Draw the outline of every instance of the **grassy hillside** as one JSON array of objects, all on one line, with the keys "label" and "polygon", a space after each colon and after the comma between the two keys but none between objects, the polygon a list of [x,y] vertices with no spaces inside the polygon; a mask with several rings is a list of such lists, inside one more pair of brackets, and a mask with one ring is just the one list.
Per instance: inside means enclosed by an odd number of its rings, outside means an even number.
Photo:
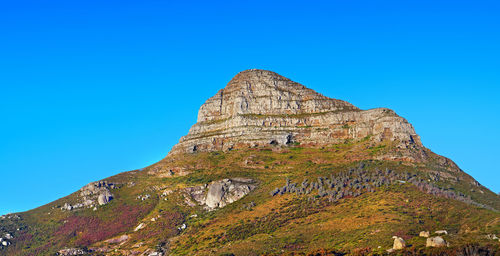
[{"label": "grassy hillside", "polygon": [[[173,255],[289,255],[382,254],[393,245],[392,235],[402,237],[407,243],[407,248],[398,254],[449,254],[463,255],[468,250],[482,250],[491,254],[500,253],[499,241],[486,239],[487,234],[500,234],[500,197],[479,184],[449,161],[426,150],[427,160],[419,162],[389,160],[386,153],[399,151],[391,144],[370,145],[368,141],[348,142],[323,148],[309,148],[296,145],[287,148],[275,147],[180,155],[170,156],[156,164],[143,169],[119,174],[105,180],[116,185],[112,192],[115,198],[105,205],[94,208],[81,208],[68,211],[59,209],[66,203],[74,204],[79,198],[78,192],[49,204],[27,212],[10,215],[0,221],[1,231],[13,234],[12,245],[0,250],[1,255],[52,255],[66,246],[89,249],[93,255],[130,255],[154,252],[167,252]],[[235,176],[251,178],[257,182],[257,188],[245,197],[220,209],[209,211],[198,205],[190,206],[191,199],[184,189]],[[450,233],[444,237],[450,248],[426,249],[424,238],[418,236],[419,232],[425,230],[433,232],[443,228]],[[295,186],[297,191],[272,193],[272,192]],[[135,230],[142,223],[143,228]]]}]

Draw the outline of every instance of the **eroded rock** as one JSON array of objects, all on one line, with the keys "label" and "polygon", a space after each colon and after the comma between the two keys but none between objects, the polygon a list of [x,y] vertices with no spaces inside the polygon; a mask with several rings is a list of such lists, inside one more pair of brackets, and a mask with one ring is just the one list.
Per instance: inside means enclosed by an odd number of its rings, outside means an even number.
[{"label": "eroded rock", "polygon": [[73,206],[68,203],[65,203],[61,208],[61,210],[71,211],[73,208]]},{"label": "eroded rock", "polygon": [[122,243],[126,241],[130,238],[128,235],[123,235],[119,237],[106,240],[104,242],[113,244],[114,243]]},{"label": "eroded rock", "polygon": [[99,205],[104,205],[108,203],[109,201],[113,199],[113,195],[108,191],[104,191],[100,193],[97,199]]},{"label": "eroded rock", "polygon": [[252,191],[256,186],[252,184],[254,180],[247,179],[243,179],[235,178],[233,179],[226,179],[219,181],[213,183],[209,186],[205,203],[209,208],[221,208],[240,199]]},{"label": "eroded rock", "polygon": [[146,225],[144,223],[140,223],[134,230],[135,232],[139,231],[139,230],[144,228]]},{"label": "eroded rock", "polygon": [[84,249],[78,248],[66,248],[58,251],[57,255],[64,256],[82,255],[89,253],[89,251]]},{"label": "eroded rock", "polygon": [[392,250],[393,249],[396,250],[400,250],[406,247],[406,244],[402,237],[393,236],[394,241],[393,246]]},{"label": "eroded rock", "polygon": [[447,246],[447,242],[440,236],[435,236],[437,237],[433,237],[427,238],[426,243],[426,247],[442,247]]},{"label": "eroded rock", "polygon": [[[296,143],[312,145],[322,145],[339,143],[349,139],[357,140],[365,138],[378,142],[386,140],[399,142],[402,149],[421,146],[420,140],[411,124],[390,109],[382,108],[363,111],[347,102],[326,97],[300,84],[273,72],[264,70],[247,70],[237,74],[226,86],[202,105],[199,111],[197,122],[172,150],[169,154],[202,152],[221,150],[226,151],[234,149],[261,146],[287,146]],[[416,150],[413,155],[417,155]]]},{"label": "eroded rock", "polygon": [[87,207],[91,208],[98,204],[100,205],[104,205],[110,202],[114,197],[110,190],[116,188],[115,185],[106,181],[100,181],[96,182],[90,183],[80,189],[80,195],[82,199],[81,207]]},{"label": "eroded rock", "polygon": [[[195,187],[187,188],[185,190],[197,203],[201,205],[205,205],[207,209],[212,210],[217,208],[221,208],[240,199],[252,191],[256,186],[254,180],[246,178],[233,178],[229,179],[225,179],[214,182],[207,186],[207,184]],[[192,203],[185,202],[189,205]]]},{"label": "eroded rock", "polygon": [[449,233],[445,230],[438,230],[434,232],[437,234],[440,235],[446,235]]},{"label": "eroded rock", "polygon": [[421,231],[419,234],[420,237],[423,237],[428,238],[430,236],[430,232],[428,231]]}]

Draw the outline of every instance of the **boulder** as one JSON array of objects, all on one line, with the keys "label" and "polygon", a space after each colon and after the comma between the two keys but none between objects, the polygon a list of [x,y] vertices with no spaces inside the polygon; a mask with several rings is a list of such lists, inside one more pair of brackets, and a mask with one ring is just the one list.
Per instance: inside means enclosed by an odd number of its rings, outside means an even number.
[{"label": "boulder", "polygon": [[393,249],[396,250],[400,250],[406,247],[405,241],[400,237],[394,236],[393,237],[394,241],[393,245]]},{"label": "boulder", "polygon": [[110,243],[122,243],[126,241],[130,238],[128,235],[123,235],[119,237],[106,240],[103,242]]},{"label": "boulder", "polygon": [[104,205],[108,203],[109,201],[113,199],[113,195],[108,191],[105,191],[98,195],[98,201],[99,205]]},{"label": "boulder", "polygon": [[277,195],[280,191],[280,189],[279,188],[275,188],[274,190],[270,192],[270,195],[273,196]]},{"label": "boulder", "polygon": [[489,234],[485,237],[487,237],[487,239],[494,240],[500,240],[495,234]]},{"label": "boulder", "polygon": [[147,255],[149,256],[162,256],[165,254],[162,252],[153,252],[149,254]]},{"label": "boulder", "polygon": [[222,182],[215,182],[210,185],[208,191],[205,202],[208,207],[212,208],[216,208],[220,205],[225,192],[224,189],[225,191],[224,183]]},{"label": "boulder", "polygon": [[[82,198],[81,203],[76,205],[80,207],[92,207],[96,204],[103,205],[107,203],[114,198],[112,194],[111,195],[110,189],[115,189],[116,187],[115,185],[106,181],[100,181],[98,182],[93,182],[88,184],[80,189],[80,195]],[[73,206],[73,208],[79,208],[74,206]]]},{"label": "boulder", "polygon": [[66,202],[63,206],[62,208],[61,206],[61,210],[65,210],[70,211],[73,209],[73,206],[67,203]]},{"label": "boulder", "polygon": [[425,237],[426,238],[430,237],[430,232],[428,231],[421,231],[419,234],[420,237]]},{"label": "boulder", "polygon": [[66,248],[58,251],[57,255],[65,256],[80,255],[84,255],[88,253],[89,251],[84,249],[76,248]]},{"label": "boulder", "polygon": [[447,242],[441,237],[439,236],[435,236],[437,237],[433,237],[427,238],[426,245],[426,247],[442,247],[447,246]]},{"label": "boulder", "polygon": [[438,230],[434,232],[437,234],[440,235],[448,235],[448,232],[445,230]]},{"label": "boulder", "polygon": [[144,223],[140,223],[134,230],[135,232],[139,230],[144,228],[145,226],[145,224]]},{"label": "boulder", "polygon": [[184,222],[182,225],[178,227],[178,230],[182,231],[183,230],[187,228],[187,226]]},{"label": "boulder", "polygon": [[208,186],[208,191],[204,203],[209,209],[221,208],[240,199],[249,193],[255,188],[254,181],[250,179],[240,178],[234,178],[232,179],[225,179],[218,181],[214,182]]},{"label": "boulder", "polygon": [[203,185],[195,187],[190,187],[185,189],[186,192],[199,204],[205,204],[206,198],[206,192],[205,194],[206,188],[209,186],[206,184]]},{"label": "boulder", "polygon": [[83,206],[92,206],[94,203],[92,200],[88,199],[83,202]]}]

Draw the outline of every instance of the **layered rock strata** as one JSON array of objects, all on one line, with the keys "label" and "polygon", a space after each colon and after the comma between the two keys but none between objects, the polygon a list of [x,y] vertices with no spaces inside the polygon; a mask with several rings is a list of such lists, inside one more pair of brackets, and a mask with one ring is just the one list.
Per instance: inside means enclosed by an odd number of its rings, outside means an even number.
[{"label": "layered rock strata", "polygon": [[347,140],[360,140],[366,138],[378,142],[386,140],[397,142],[399,147],[404,148],[422,146],[419,137],[410,123],[390,109],[382,108],[367,110],[361,110],[347,102],[326,97],[296,82],[270,71],[253,69],[240,72],[230,81],[227,86],[205,102],[200,108],[197,122],[172,150],[170,154],[223,150],[274,145],[288,145],[297,144],[314,146],[341,143]]}]

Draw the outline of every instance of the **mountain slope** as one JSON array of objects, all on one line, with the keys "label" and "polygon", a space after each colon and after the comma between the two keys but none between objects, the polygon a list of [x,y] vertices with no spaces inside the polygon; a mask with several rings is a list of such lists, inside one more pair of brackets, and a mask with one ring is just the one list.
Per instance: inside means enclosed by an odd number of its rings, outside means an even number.
[{"label": "mountain slope", "polygon": [[[493,255],[500,252],[499,243],[492,235],[500,236],[500,197],[481,185],[447,158],[435,154],[423,146],[410,123],[389,109],[361,110],[347,102],[328,98],[273,72],[262,70],[248,70],[240,73],[199,109],[198,121],[163,160],[146,168],[123,173],[89,185],[66,197],[27,212],[6,215],[0,218],[0,231],[13,236],[0,250],[1,255],[53,255],[57,252],[63,255],[81,254],[100,255],[268,255],[295,254],[300,255],[381,254],[393,246],[393,235],[406,240],[406,248],[398,252],[405,254],[447,254],[470,255],[474,252]],[[421,231],[444,230],[449,234],[442,236],[450,247],[426,248],[426,238],[418,236]]]}]

